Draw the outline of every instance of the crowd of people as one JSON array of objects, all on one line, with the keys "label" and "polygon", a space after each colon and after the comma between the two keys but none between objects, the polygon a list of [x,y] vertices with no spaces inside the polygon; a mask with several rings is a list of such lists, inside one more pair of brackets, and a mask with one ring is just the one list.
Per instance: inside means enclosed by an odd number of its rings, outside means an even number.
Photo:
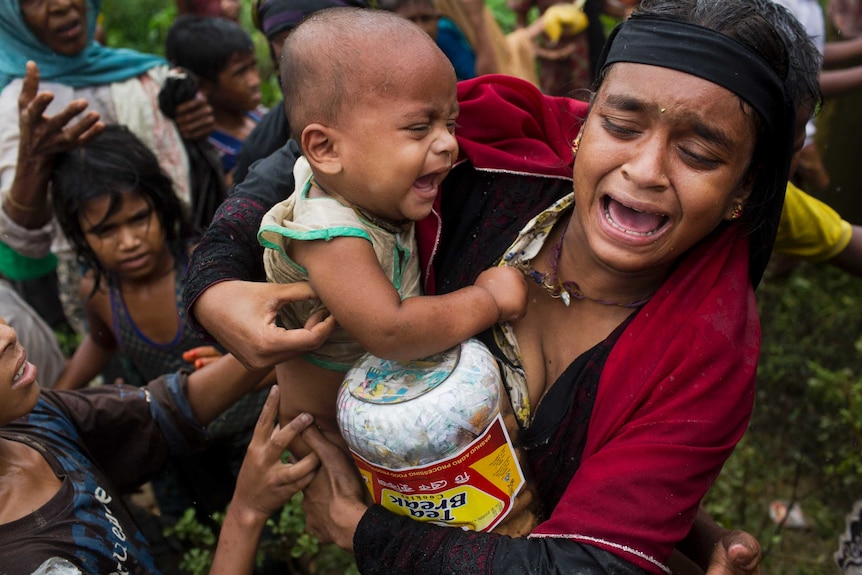
[{"label": "crowd of people", "polygon": [[[504,36],[482,1],[255,0],[252,20],[268,42],[284,98],[268,110],[261,107],[261,79],[250,32],[241,27],[240,2],[179,0],[163,58],[97,42],[100,0],[17,0],[0,5],[0,325],[0,573],[173,573],[177,565],[140,524],[126,495],[151,481],[164,528],[193,506],[204,518],[228,507],[211,573],[252,573],[265,524],[294,494],[302,490],[307,532],[353,553],[360,573],[671,573],[682,555],[713,574],[757,574],[761,548],[750,534],[718,528],[699,505],[747,427],[753,404],[761,333],[754,294],[774,250],[862,273],[862,231],[800,189],[813,182],[798,166],[811,156],[805,127],[826,96],[856,87],[853,67],[837,78],[820,70],[857,46],[819,45],[794,13],[768,0],[644,0],[636,5],[586,0],[587,29],[571,30],[565,13],[541,2],[535,22],[528,21],[529,1],[511,5],[523,30]],[[417,520],[371,500],[336,424],[336,395],[344,374],[365,352],[392,361],[418,360],[446,350],[473,336],[490,351],[498,365],[506,410],[514,415],[507,431],[530,485],[534,520],[523,534],[470,531]],[[40,303],[53,296],[82,339],[71,358],[63,358]],[[606,37],[600,11],[612,13],[619,22]]]}]

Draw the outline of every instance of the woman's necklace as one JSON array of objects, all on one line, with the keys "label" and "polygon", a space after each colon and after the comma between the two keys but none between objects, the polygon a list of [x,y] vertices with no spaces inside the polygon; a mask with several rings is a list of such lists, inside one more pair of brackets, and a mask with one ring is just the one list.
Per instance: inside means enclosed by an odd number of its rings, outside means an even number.
[{"label": "woman's necklace", "polygon": [[553,298],[562,300],[566,307],[570,306],[572,298],[577,299],[584,299],[604,305],[632,308],[639,307],[648,302],[652,295],[634,302],[620,302],[608,301],[590,297],[584,293],[575,281],[561,281],[558,276],[558,270],[564,237],[568,225],[567,221],[556,244],[549,254],[547,262],[550,269],[548,272],[541,272],[521,262],[515,266],[523,272],[525,276],[533,281],[542,288]]}]

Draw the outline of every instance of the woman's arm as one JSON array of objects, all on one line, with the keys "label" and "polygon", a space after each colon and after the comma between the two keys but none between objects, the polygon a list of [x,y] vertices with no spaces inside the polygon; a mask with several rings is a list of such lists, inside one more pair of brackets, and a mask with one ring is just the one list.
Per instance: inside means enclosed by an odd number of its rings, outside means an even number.
[{"label": "woman's arm", "polygon": [[191,256],[183,297],[189,317],[250,368],[270,367],[295,355],[291,350],[306,351],[318,347],[328,336],[334,324],[325,323],[311,333],[291,332],[274,325],[274,317],[295,288],[265,283],[266,278],[263,266],[263,249],[257,241],[257,232],[263,215],[276,203],[292,193],[294,185],[292,168],[299,151],[294,142],[289,142],[271,155],[254,164],[245,180],[231,191],[231,195],[219,208],[211,224]]},{"label": "woman's arm", "polygon": [[[311,484],[304,491],[303,508],[306,514],[307,530],[325,542],[333,542],[343,549],[354,552],[362,573],[383,575],[457,573],[472,574],[478,572],[499,574],[536,573],[606,573],[609,568],[618,573],[644,573],[640,569],[600,549],[565,539],[520,539],[437,526],[393,514],[378,506],[369,507],[364,503],[365,489],[350,459],[341,449],[326,441],[316,428],[310,427],[302,433],[303,439],[320,458],[321,467]],[[761,549],[755,539],[745,532],[729,532],[719,528],[700,532],[698,541],[702,548],[712,551],[708,567],[708,575],[757,575]]]},{"label": "woman's arm", "polygon": [[278,387],[274,385],[267,399],[257,423],[237,480],[235,491],[220,532],[219,539],[210,575],[240,575],[252,573],[259,540],[263,528],[270,516],[289,501],[294,494],[308,485],[319,462],[316,454],[312,454],[293,464],[282,462],[281,458],[290,442],[313,421],[309,414],[301,414],[283,427],[274,423],[278,414]]}]

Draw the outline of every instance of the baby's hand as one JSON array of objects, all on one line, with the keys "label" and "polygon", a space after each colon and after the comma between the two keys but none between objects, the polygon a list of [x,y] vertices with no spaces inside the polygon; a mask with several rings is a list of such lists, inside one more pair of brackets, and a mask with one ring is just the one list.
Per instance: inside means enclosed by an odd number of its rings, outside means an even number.
[{"label": "baby's hand", "polygon": [[492,295],[499,309],[499,321],[513,321],[521,318],[526,313],[527,301],[527,284],[521,272],[511,267],[495,267],[483,271],[476,280],[475,285],[487,290]]}]

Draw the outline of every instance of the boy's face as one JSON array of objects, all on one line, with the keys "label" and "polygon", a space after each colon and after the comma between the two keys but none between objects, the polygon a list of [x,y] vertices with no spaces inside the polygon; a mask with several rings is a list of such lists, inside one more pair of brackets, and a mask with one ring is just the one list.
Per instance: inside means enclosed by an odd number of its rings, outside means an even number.
[{"label": "boy's face", "polygon": [[239,53],[231,56],[226,67],[219,73],[216,84],[203,80],[201,82],[201,88],[206,96],[208,101],[217,111],[221,110],[229,112],[244,112],[253,110],[259,106],[261,101],[261,84],[259,71],[254,53]]},{"label": "boy's face", "polygon": [[36,382],[37,368],[26,360],[26,352],[18,341],[16,332],[0,317],[0,425],[5,425],[25,415],[31,411],[37,402],[40,392],[40,388]]},{"label": "boy's face", "polygon": [[448,173],[457,156],[458,148],[454,133],[458,110],[456,80],[451,65],[440,52],[431,58],[402,56],[413,64],[389,76],[386,89],[368,90],[354,90],[352,94],[370,93],[364,97],[346,98],[345,107],[334,130],[334,147],[342,169],[332,182],[335,193],[355,205],[377,216],[395,221],[407,219],[420,220],[430,213],[439,185]]}]

